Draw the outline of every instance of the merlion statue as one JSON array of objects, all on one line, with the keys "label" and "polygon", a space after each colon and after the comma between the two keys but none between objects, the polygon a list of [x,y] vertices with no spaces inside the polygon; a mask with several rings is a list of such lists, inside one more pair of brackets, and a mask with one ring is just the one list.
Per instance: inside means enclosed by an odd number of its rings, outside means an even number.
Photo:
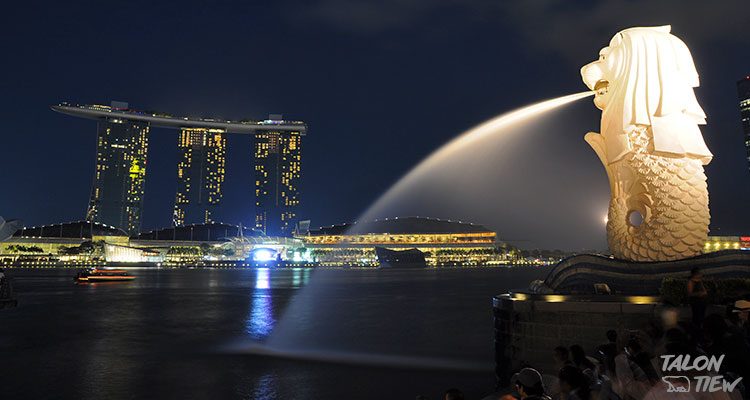
[{"label": "merlion statue", "polygon": [[685,43],[670,33],[671,26],[639,27],[624,30],[614,35],[608,47],[601,49],[599,60],[582,67],[581,72],[585,84],[595,92],[594,104],[602,110],[601,133],[588,133],[585,137],[604,165],[610,183],[611,195],[607,225],[609,248],[616,258],[635,261],[671,261],[701,254],[707,239],[710,219],[706,177],[703,167],[711,161],[712,155],[704,141],[698,125],[705,124],[705,114],[696,99],[693,88],[699,86],[699,79],[690,53]]}]

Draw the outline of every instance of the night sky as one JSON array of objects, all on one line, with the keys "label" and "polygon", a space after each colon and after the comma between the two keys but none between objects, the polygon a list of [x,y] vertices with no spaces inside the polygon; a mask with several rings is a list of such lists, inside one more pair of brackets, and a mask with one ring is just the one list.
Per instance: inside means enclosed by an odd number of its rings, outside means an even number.
[{"label": "night sky", "polygon": [[[300,216],[318,226],[353,220],[422,158],[464,130],[498,114],[541,100],[584,90],[578,68],[594,59],[615,32],[631,26],[672,24],[672,31],[690,46],[702,82],[696,93],[709,118],[703,134],[715,157],[708,168],[713,234],[750,233],[750,182],[739,118],[736,81],[750,73],[750,9],[745,1],[611,1],[604,5],[591,1],[573,1],[355,0],[241,2],[218,1],[134,2],[7,2],[0,13],[2,148],[0,216],[22,219],[30,225],[83,219],[88,202],[95,165],[95,122],[54,113],[48,107],[59,102],[108,104],[112,100],[128,101],[134,109],[164,111],[176,115],[264,119],[270,112],[305,121],[310,125],[303,152],[303,206]],[[156,128],[151,130],[143,228],[169,226],[176,188],[177,131]],[[233,135],[229,140],[225,197],[218,217],[225,222],[250,224],[253,219],[250,137]],[[588,151],[587,168],[597,168],[601,180],[596,187],[606,187],[605,173],[582,138],[586,131],[567,132],[555,151]],[[571,107],[568,115],[590,130],[599,130],[599,113],[588,100]],[[574,244],[559,246],[598,246],[601,242],[588,237]],[[504,233],[502,222],[476,221]],[[570,191],[586,190],[590,183],[582,182]],[[544,163],[531,157],[529,163]]]}]

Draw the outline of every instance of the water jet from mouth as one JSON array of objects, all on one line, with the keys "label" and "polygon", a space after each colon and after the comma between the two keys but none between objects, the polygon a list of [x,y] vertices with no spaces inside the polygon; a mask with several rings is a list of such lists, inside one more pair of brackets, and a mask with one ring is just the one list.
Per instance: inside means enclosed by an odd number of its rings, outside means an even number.
[{"label": "water jet from mouth", "polygon": [[[358,219],[360,223],[353,226],[349,233],[363,233],[367,227],[366,221],[395,216],[424,216],[463,220],[483,224],[500,232],[500,239],[524,241],[527,246],[571,249],[596,248],[602,236],[600,218],[606,204],[607,186],[599,184],[601,172],[582,137],[588,126],[576,126],[584,118],[552,117],[554,111],[578,100],[594,95],[593,90],[543,101],[500,115],[470,129],[436,150],[405,174],[370,206]],[[581,233],[581,240],[572,240],[564,230],[575,226]],[[569,132],[577,135],[572,142]]]}]

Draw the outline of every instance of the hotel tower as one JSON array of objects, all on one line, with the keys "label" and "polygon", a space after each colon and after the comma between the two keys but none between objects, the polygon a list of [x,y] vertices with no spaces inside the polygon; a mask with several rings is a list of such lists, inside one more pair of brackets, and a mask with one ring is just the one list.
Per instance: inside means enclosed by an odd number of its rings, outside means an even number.
[{"label": "hotel tower", "polygon": [[[301,165],[301,141],[304,130],[272,130],[264,132],[260,132],[255,135],[254,152],[255,192],[255,227],[270,236],[287,236],[291,234],[298,221],[298,210],[300,203]],[[270,115],[268,122],[283,121],[283,117],[276,115]]]},{"label": "hotel tower", "polygon": [[[99,120],[97,131],[97,147],[96,166],[92,190],[86,216],[87,221],[99,222],[120,228],[131,234],[140,232],[147,159],[149,124],[144,122],[127,120],[114,117]],[[115,102],[112,106],[124,106]]]},{"label": "hotel tower", "polygon": [[226,131],[222,129],[192,128],[182,128],[179,135],[178,145],[179,157],[177,173],[177,190],[173,218],[173,225],[178,226],[215,222],[212,216],[215,208],[220,202],[222,198],[222,185],[224,181],[225,173],[226,143]]},{"label": "hotel tower", "polygon": [[292,233],[297,221],[300,201],[301,159],[301,139],[307,128],[303,121],[285,121],[279,114],[262,121],[252,120],[234,121],[204,118],[176,117],[165,113],[136,111],[129,108],[127,103],[113,102],[110,106],[96,105],[77,105],[64,103],[51,107],[55,111],[69,115],[97,120],[97,160],[93,186],[87,214],[87,221],[99,222],[122,229],[133,235],[140,233],[149,132],[151,128],[179,129],[178,145],[177,188],[172,218],[174,226],[216,222],[215,212],[222,199],[225,176],[227,143],[227,134],[248,134],[253,136],[254,201],[247,201],[247,215],[254,218],[255,227],[272,236],[286,236]]}]

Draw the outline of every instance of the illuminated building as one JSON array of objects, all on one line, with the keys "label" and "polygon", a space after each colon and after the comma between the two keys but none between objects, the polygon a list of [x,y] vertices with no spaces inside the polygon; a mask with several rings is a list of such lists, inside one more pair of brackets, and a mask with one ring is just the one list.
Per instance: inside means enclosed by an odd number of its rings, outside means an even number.
[{"label": "illuminated building", "polygon": [[425,253],[426,262],[431,266],[480,265],[499,265],[516,263],[518,258],[513,249],[497,242],[495,233],[480,225],[427,218],[409,217],[323,227],[295,237],[268,236],[256,229],[221,223],[194,224],[153,230],[129,237],[123,230],[99,223],[83,221],[19,229],[7,242],[0,243],[0,266],[33,267],[88,267],[99,266],[103,263],[149,263],[164,266],[187,266],[244,267],[269,261],[298,266],[378,266],[375,246],[396,250],[416,248]]},{"label": "illuminated building", "polygon": [[97,138],[97,154],[95,175],[86,218],[88,220],[102,223],[120,228],[131,234],[140,231],[146,172],[149,125],[147,122],[133,121],[113,117],[98,121]]},{"label": "illuminated building", "polygon": [[[304,130],[271,130],[256,133],[254,145],[255,199],[255,227],[268,235],[277,236],[291,235],[297,221],[300,202],[301,158],[301,139],[304,134]],[[284,122],[281,116],[271,115],[266,122],[270,124],[280,124]]]},{"label": "illuminated building", "polygon": [[396,250],[416,248],[424,253],[428,265],[475,265],[504,264],[511,261],[512,255],[500,244],[496,242],[496,233],[480,225],[421,217],[408,217],[372,221],[363,223],[342,224],[319,228],[299,237],[311,251],[314,259],[324,265],[377,265],[375,246]]},{"label": "illuminated building", "polygon": [[221,129],[193,128],[183,128],[180,132],[178,144],[179,158],[177,176],[177,190],[173,218],[173,225],[178,226],[193,223],[207,223],[214,222],[212,216],[215,206],[219,204],[222,198],[222,185],[224,181],[225,173],[226,143],[226,131]]},{"label": "illuminated building", "polygon": [[203,224],[195,224],[157,229],[142,233],[132,238],[133,241],[173,242],[188,243],[218,242],[235,237],[252,237],[261,235],[262,234],[250,228],[234,225],[222,223],[207,223]]},{"label": "illuminated building", "polygon": [[310,255],[301,240],[287,237],[269,237],[254,229],[228,224],[218,223],[196,224],[154,230],[130,237],[123,230],[96,222],[80,221],[24,228],[17,231],[6,241],[0,242],[0,267],[10,266],[19,267],[89,267],[100,266],[104,263],[143,263],[170,266],[196,265],[224,267],[253,266],[248,264],[257,260],[254,255],[261,255],[265,252],[272,253],[275,262],[277,258],[288,264],[292,263],[298,266],[310,265]]},{"label": "illuminated building", "polygon": [[737,87],[741,120],[744,136],[744,141],[746,149],[746,155],[750,169],[750,75],[737,82]]},{"label": "illuminated building", "polygon": [[220,223],[205,223],[166,228],[142,233],[136,237],[131,237],[130,246],[143,249],[162,249],[164,265],[209,265],[216,262],[227,261],[259,261],[253,257],[257,250],[265,250],[271,252],[285,262],[308,262],[307,253],[301,240],[285,237],[270,237],[255,229],[235,225]]},{"label": "illuminated building", "polygon": [[267,121],[245,120],[237,121],[208,118],[179,117],[160,112],[129,110],[127,103],[113,102],[111,106],[62,104],[51,106],[53,110],[60,113],[99,121],[97,171],[87,219],[104,222],[125,229],[130,235],[139,233],[146,165],[147,135],[150,128],[180,129],[179,145],[178,186],[172,220],[175,226],[198,222],[205,223],[213,221],[212,213],[221,200],[225,171],[226,134],[249,134],[255,137],[254,155],[256,226],[268,235],[289,235],[297,222],[300,199],[301,139],[307,128],[304,122],[285,120],[273,114]]},{"label": "illuminated building", "polygon": [[74,222],[22,228],[14,233],[7,241],[0,243],[0,260],[2,264],[20,267],[51,266],[57,266],[59,261],[69,262],[74,265],[78,263],[100,263],[104,258],[104,247],[102,243],[127,244],[128,236],[126,232],[119,228],[96,222],[78,221]]},{"label": "illuminated building", "polygon": [[704,253],[706,253],[723,250],[750,250],[750,236],[710,236],[704,246]]}]

